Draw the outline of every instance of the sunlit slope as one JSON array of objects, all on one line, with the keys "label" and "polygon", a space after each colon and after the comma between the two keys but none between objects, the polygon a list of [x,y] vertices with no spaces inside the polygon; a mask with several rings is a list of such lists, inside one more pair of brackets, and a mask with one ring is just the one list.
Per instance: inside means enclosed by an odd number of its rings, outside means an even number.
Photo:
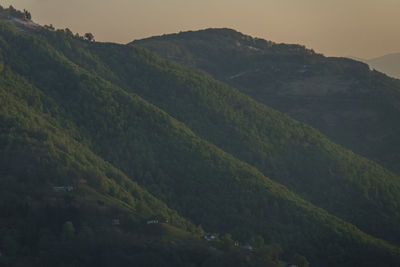
[{"label": "sunlit slope", "polygon": [[189,71],[174,63],[160,59],[142,50],[116,45],[100,45],[93,45],[92,49],[99,58],[106,61],[114,75],[119,75],[121,84],[126,90],[140,95],[183,122],[199,136],[213,143],[234,156],[254,166],[274,180],[285,185],[308,200],[338,216],[353,223],[365,231],[396,243],[400,241],[399,228],[400,178],[377,164],[333,143],[316,130],[253,100],[240,92],[201,73]]},{"label": "sunlit slope", "polygon": [[[1,53],[3,60],[3,73],[10,73],[24,79],[44,96],[52,100],[48,103],[39,99],[37,104],[63,134],[68,134],[73,141],[78,143],[122,171],[172,208],[210,231],[230,232],[238,239],[246,240],[255,235],[262,235],[267,242],[277,242],[306,256],[316,265],[373,265],[378,263],[390,266],[399,262],[399,249],[365,234],[353,226],[302,199],[294,193],[266,177],[255,168],[241,161],[193,133],[187,126],[133,93],[121,88],[123,81],[119,74],[112,71],[95,49],[98,44],[88,43],[63,32],[55,33],[53,37],[58,43],[49,42],[34,34],[24,34],[12,27],[3,25],[1,29]],[[124,84],[130,84],[143,88],[161,78],[168,77],[173,81],[177,78],[168,72],[155,76],[150,71],[149,76],[141,75],[143,80],[125,80]],[[152,64],[134,62],[129,58],[128,63],[140,70],[153,70]],[[152,61],[154,56],[144,51],[127,47],[128,51],[132,51],[142,58]],[[183,81],[189,86],[194,74],[184,71]],[[36,124],[30,117],[16,113],[18,117],[11,117],[11,123],[21,116],[30,123]],[[14,91],[17,102],[27,94]],[[13,87],[7,85],[3,88],[23,88],[20,84]],[[119,55],[110,48],[105,46],[112,55]],[[239,93],[227,87],[225,88],[234,95]],[[210,79],[208,88],[217,83]],[[59,47],[70,48],[69,54]],[[32,99],[30,95],[26,101],[28,106]],[[164,69],[161,60],[157,68]],[[126,77],[135,77],[131,71]],[[226,92],[221,86],[220,92]],[[8,126],[7,131],[13,129]]]},{"label": "sunlit slope", "polygon": [[229,29],[210,29],[206,30],[159,36],[133,42],[134,45],[146,47],[164,57],[181,63],[188,67],[206,71],[214,77],[229,84],[255,99],[291,116],[296,119],[307,123],[318,129],[335,142],[344,146],[355,152],[367,157],[400,174],[400,127],[398,121],[400,114],[400,82],[376,71],[371,71],[368,65],[350,59],[325,57],[299,45],[279,44],[251,37]]},{"label": "sunlit slope", "polygon": [[[0,208],[0,231],[2,238],[0,263],[6,266],[68,266],[72,264],[82,264],[86,266],[106,266],[130,264],[155,264],[154,266],[178,266],[182,263],[178,256],[188,253],[203,253],[205,261],[216,256],[204,249],[200,241],[200,230],[140,187],[123,173],[97,156],[84,144],[72,137],[77,132],[72,123],[59,118],[59,106],[39,90],[17,75],[13,74],[7,66],[2,64],[0,83]],[[168,221],[172,228],[181,228],[191,239],[183,238],[168,230],[164,233],[146,225],[146,219],[161,218]],[[158,263],[154,259],[154,252],[158,257]],[[186,260],[183,265],[195,262]],[[168,240],[176,240],[171,245]],[[186,250],[181,248],[193,246]]]}]

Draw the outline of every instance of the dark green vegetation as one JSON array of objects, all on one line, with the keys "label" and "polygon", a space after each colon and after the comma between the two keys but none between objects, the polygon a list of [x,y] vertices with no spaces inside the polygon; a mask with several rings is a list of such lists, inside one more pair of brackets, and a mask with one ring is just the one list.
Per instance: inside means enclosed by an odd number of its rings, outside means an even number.
[{"label": "dark green vegetation", "polygon": [[[235,90],[221,83],[216,82],[203,73],[190,72],[176,64],[162,60],[148,53],[145,58],[142,51],[115,45],[100,44],[90,49],[113,70],[114,75],[120,77],[121,87],[138,94],[161,108],[190,127],[197,135],[211,142],[240,159],[256,167],[266,175],[291,189],[306,199],[335,215],[353,223],[364,231],[398,244],[400,240],[400,178],[375,163],[360,157],[332,143],[317,131],[308,126],[295,121],[263,105],[256,102]],[[144,77],[148,77],[149,83],[140,84]],[[123,169],[129,173],[130,169]],[[142,68],[136,68],[139,64]]]},{"label": "dark green vegetation", "polygon": [[350,59],[325,57],[299,45],[278,44],[260,39],[250,37],[229,29],[209,29],[201,31],[160,36],[133,42],[134,45],[143,46],[166,58],[171,59],[191,68],[204,70],[216,78],[229,84],[255,99],[316,128],[335,142],[344,146],[357,153],[376,161],[400,175],[400,81],[388,77],[381,73],[369,69],[368,65]]},{"label": "dark green vegetation", "polygon": [[[288,189],[264,176],[257,168],[274,176],[314,202],[320,197],[322,203],[317,203],[369,232],[393,242],[387,235],[398,222],[398,214],[393,206],[398,204],[398,178],[381,167],[333,144],[316,131],[260,104],[204,74],[190,71],[172,62],[163,60],[147,51],[129,46],[89,42],[67,30],[53,30],[8,20],[0,22],[0,148],[1,216],[0,221],[2,262],[26,267],[28,263],[67,266],[123,266],[129,264],[157,266],[272,266],[281,264],[279,245],[262,245],[279,243],[283,250],[282,258],[306,265],[304,254],[312,266],[394,266],[400,264],[400,249],[361,231],[355,226],[310,203]],[[221,241],[206,243],[200,240],[203,230],[187,220],[201,226],[208,232],[220,232]],[[291,158],[303,165],[303,158],[319,159],[313,165],[306,165],[304,173],[297,165],[287,170]],[[233,247],[233,240],[253,243],[254,251]],[[336,194],[329,193],[325,199],[317,192],[336,183]],[[55,192],[53,186],[74,185],[73,192]],[[167,222],[150,228],[144,221],[154,218]],[[328,165],[344,175],[323,176]],[[345,218],[350,215],[348,205],[353,208],[356,218]],[[374,185],[379,185],[376,192],[368,192]],[[258,163],[245,157],[260,157]],[[366,187],[361,186],[367,179],[370,184]],[[111,225],[117,218],[121,225]],[[321,173],[322,180],[312,172]],[[294,171],[299,171],[297,181]]]},{"label": "dark green vegetation", "polygon": [[[54,96],[58,93],[37,89],[28,75],[24,77],[18,74],[30,72],[22,59],[24,53],[14,54],[26,48],[27,54],[35,52],[38,57],[34,64],[56,68],[65,64],[65,70],[70,71],[68,78],[85,73],[63,57],[44,42],[20,35],[16,29],[8,24],[1,23],[1,41],[0,121],[0,265],[5,266],[216,266],[229,266],[233,260],[240,266],[278,266],[280,249],[263,245],[253,252],[216,242],[214,250],[201,239],[203,230],[190,223],[140,187],[120,171],[94,154],[75,123],[70,118]],[[137,108],[145,114],[150,105],[138,99]],[[145,221],[154,219],[167,223],[147,225]],[[67,193],[64,188],[55,190],[56,186],[72,186],[72,191]],[[92,92],[97,93],[108,91],[104,88]],[[127,96],[126,102],[133,101]],[[150,109],[157,114],[162,112]],[[44,78],[48,83],[49,75]]]}]

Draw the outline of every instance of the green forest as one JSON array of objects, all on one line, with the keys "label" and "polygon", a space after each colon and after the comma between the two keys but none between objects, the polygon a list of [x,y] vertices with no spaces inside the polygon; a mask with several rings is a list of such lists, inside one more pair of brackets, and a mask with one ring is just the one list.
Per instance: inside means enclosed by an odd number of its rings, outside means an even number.
[{"label": "green forest", "polygon": [[[400,266],[400,178],[394,169],[372,158],[336,144],[318,130],[268,106],[264,103],[201,70],[192,69],[137,46],[95,42],[93,35],[80,36],[68,30],[34,24],[29,12],[10,8],[0,10],[0,265],[9,266],[285,266],[289,264],[300,266]],[[278,54],[287,49],[322,58],[311,51],[288,45],[273,51]],[[396,83],[381,77],[383,82]]]},{"label": "green forest", "polygon": [[372,160],[399,174],[400,144],[400,128],[397,120],[400,115],[400,81],[389,77],[384,74],[371,69],[368,65],[348,58],[326,57],[300,45],[280,44],[249,36],[230,29],[207,29],[199,31],[192,31],[153,37],[132,42],[133,45],[147,48],[165,58],[176,61],[192,69],[205,71],[215,78],[232,86],[254,99],[288,115],[295,119],[306,123],[316,128],[336,143]]}]

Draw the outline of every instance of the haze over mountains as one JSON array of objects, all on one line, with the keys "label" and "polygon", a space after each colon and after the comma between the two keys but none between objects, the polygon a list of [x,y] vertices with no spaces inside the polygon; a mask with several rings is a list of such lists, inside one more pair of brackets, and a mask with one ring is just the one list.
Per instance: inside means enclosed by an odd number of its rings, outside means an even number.
[{"label": "haze over mountains", "polygon": [[[397,146],[396,125],[392,125],[398,112],[398,81],[369,70],[365,64],[344,59],[326,58],[298,45],[280,45],[246,36],[231,30],[209,30],[155,38],[128,45],[95,42],[74,34],[69,29],[59,30],[34,24],[26,14],[10,8],[0,11],[0,219],[0,263],[11,266],[284,266],[288,263],[309,266],[400,266],[400,177],[396,174]],[[270,105],[283,110],[296,102],[305,122],[314,123],[312,113],[339,112],[343,118],[349,117],[370,140],[362,135],[356,148],[368,140],[370,148],[363,152],[368,159],[349,150],[352,139],[345,139],[356,129],[337,123],[333,127],[344,133],[340,140],[347,148],[337,145],[316,129],[266,105],[269,98],[274,99]],[[365,119],[371,122],[371,112],[376,120],[367,129]],[[163,58],[138,45],[147,47],[168,58]],[[311,96],[319,96],[320,105],[316,105]],[[351,107],[345,115],[338,109]]]},{"label": "haze over mountains", "polygon": [[375,58],[366,60],[362,60],[365,62],[371,66],[371,67],[388,75],[392,77],[400,79],[400,53],[394,53]]}]

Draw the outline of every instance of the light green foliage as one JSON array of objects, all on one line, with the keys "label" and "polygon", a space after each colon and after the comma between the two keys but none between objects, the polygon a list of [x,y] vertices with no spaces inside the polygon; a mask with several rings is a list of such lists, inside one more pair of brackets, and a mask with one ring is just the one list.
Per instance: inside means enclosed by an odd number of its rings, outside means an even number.
[{"label": "light green foliage", "polygon": [[[0,81],[0,122],[1,206],[4,218],[13,218],[20,223],[17,233],[10,231],[13,222],[0,231],[30,238],[18,240],[18,254],[21,261],[33,259],[43,247],[41,259],[53,267],[56,259],[63,259],[67,265],[73,265],[65,251],[70,251],[82,265],[109,266],[116,258],[121,266],[130,264],[160,266],[166,262],[173,266],[228,266],[231,260],[239,266],[275,266],[279,260],[274,249],[263,246],[259,253],[238,249],[214,252],[198,238],[204,231],[178,214],[203,227],[208,232],[226,233],[225,244],[232,240],[249,241],[255,236],[262,236],[266,243],[279,243],[283,248],[300,253],[316,265],[344,266],[369,265],[392,266],[400,261],[399,249],[361,231],[351,224],[310,203],[285,187],[263,175],[256,167],[239,160],[241,154],[227,149],[239,150],[250,147],[245,153],[257,158],[259,152],[271,153],[260,158],[263,164],[269,157],[273,172],[284,171],[285,157],[291,155],[291,149],[281,156],[281,148],[306,147],[294,155],[309,153],[318,159],[329,150],[341,162],[343,154],[356,164],[368,163],[328,141],[319,133],[245,97],[235,90],[202,74],[189,71],[174,63],[162,60],[147,51],[126,46],[88,42],[74,36],[68,31],[53,31],[45,29],[34,34],[20,32],[11,26],[0,23],[1,56],[5,65]],[[76,232],[72,241],[61,243],[57,239],[66,220],[73,223]],[[74,185],[74,192],[57,194],[52,187]],[[144,221],[156,217],[170,222],[148,226]],[[351,169],[345,174],[358,180],[358,171],[350,175]],[[332,158],[328,157],[318,164],[332,163]],[[244,146],[237,146],[238,138],[243,138]],[[120,220],[120,226],[112,225],[114,219]],[[334,204],[344,199],[333,199]],[[382,167],[374,165],[379,173]],[[25,217],[31,221],[22,222]]]},{"label": "light green foliage", "polygon": [[68,221],[63,224],[62,235],[64,240],[70,240],[74,238],[75,234],[75,228],[72,222],[70,221]]},{"label": "light green foliage", "polygon": [[[140,55],[146,52],[132,48],[100,45],[92,49],[100,56],[105,59],[114,73],[121,73],[121,85],[129,91],[136,93],[160,107],[189,126],[197,135],[211,142],[238,158],[258,168],[263,174],[284,185],[311,202],[352,223],[367,232],[397,243],[400,236],[399,228],[400,218],[400,177],[385,169],[376,163],[361,157],[333,143],[316,130],[253,100],[224,84],[216,82],[204,73],[190,72],[178,65],[147,53],[147,57]],[[169,48],[168,44],[175,45],[195,54],[202,47],[215,56],[215,60],[227,57],[230,51],[242,50],[234,45],[234,40],[242,40],[240,34],[227,30],[210,30],[167,37],[156,38],[141,42],[156,50],[166,43],[166,51]],[[321,61],[323,57],[299,46],[273,45],[270,49],[268,44],[261,40],[250,40],[256,47],[266,49],[266,54],[277,59],[288,59],[281,64],[297,64],[296,59],[302,55]],[[338,63],[333,63],[326,68],[349,68],[366,79],[364,66],[356,63],[352,65],[344,61],[343,66]],[[218,41],[230,43],[223,47],[226,54],[217,56]],[[145,86],[135,86],[141,78],[146,76],[154,78]],[[267,55],[249,52],[249,55],[242,51],[245,57],[253,59]],[[387,78],[388,87],[385,92],[393,91],[396,84]],[[381,80],[378,75],[368,74],[378,84]],[[140,63],[146,63],[146,68],[141,69],[135,68]],[[121,68],[121,64],[113,64],[123,60],[129,62]],[[105,52],[113,48],[114,53]],[[234,62],[225,66],[235,66]]]}]

